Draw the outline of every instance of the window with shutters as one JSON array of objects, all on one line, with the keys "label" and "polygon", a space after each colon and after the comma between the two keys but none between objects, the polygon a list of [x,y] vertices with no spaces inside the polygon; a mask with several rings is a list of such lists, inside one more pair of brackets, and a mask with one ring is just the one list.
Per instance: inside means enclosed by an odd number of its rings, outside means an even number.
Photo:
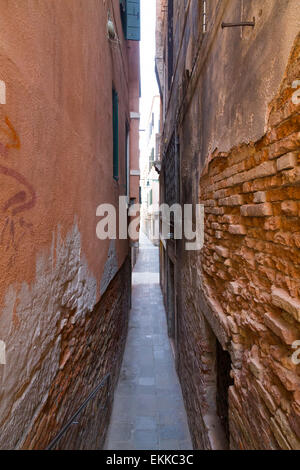
[{"label": "window with shutters", "polygon": [[140,0],[120,0],[121,19],[125,38],[128,40],[133,40],[140,41]]},{"label": "window with shutters", "polygon": [[112,112],[113,118],[113,170],[113,176],[116,181],[118,181],[119,177],[119,114],[118,110],[119,106],[118,99],[118,95],[115,89],[113,89],[112,94],[112,104],[113,108]]}]

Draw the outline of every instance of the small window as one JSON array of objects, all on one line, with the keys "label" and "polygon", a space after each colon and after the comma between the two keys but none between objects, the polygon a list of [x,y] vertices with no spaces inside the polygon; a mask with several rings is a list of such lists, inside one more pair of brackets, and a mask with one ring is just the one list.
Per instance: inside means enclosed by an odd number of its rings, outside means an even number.
[{"label": "small window", "polygon": [[118,104],[118,95],[115,89],[114,88],[112,94],[113,116],[113,176],[116,181],[118,181],[119,177],[119,127]]}]

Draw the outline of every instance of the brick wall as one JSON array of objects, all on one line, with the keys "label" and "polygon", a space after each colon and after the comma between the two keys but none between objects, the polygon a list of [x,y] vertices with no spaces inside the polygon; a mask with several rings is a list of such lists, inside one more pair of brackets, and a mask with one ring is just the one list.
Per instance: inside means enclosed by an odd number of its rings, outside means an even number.
[{"label": "brick wall", "polygon": [[[300,129],[299,104],[293,103],[294,88],[292,83],[299,78],[300,35],[297,38],[279,94],[271,103],[266,134],[259,141],[238,145],[227,153],[216,153],[211,155],[200,179],[200,202],[205,205],[205,244],[201,258],[201,268],[202,288],[216,325],[222,333],[223,345],[231,353],[233,385],[229,390],[231,449],[300,449],[300,367],[291,361],[293,341],[300,340],[300,169]],[[205,344],[201,344],[196,355],[202,357],[201,369],[205,369],[203,362]]]}]

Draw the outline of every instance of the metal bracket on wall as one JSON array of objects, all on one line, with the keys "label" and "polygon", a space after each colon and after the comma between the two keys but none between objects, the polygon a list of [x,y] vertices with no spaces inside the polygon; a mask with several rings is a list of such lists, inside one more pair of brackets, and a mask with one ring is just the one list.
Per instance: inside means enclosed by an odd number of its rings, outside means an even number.
[{"label": "metal bracket on wall", "polygon": [[253,21],[248,21],[236,23],[226,23],[222,22],[222,29],[229,27],[239,27],[246,26],[255,27],[255,17],[253,17]]}]

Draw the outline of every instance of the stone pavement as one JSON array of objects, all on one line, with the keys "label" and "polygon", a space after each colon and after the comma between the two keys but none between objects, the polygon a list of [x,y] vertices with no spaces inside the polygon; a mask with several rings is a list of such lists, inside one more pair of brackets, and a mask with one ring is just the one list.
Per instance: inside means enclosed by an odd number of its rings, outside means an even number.
[{"label": "stone pavement", "polygon": [[128,337],[119,382],[116,390],[112,415],[105,448],[109,450],[192,450],[192,447],[180,385],[175,369],[173,356],[168,337],[166,319],[162,296],[159,283],[159,255],[158,250],[141,232],[140,245],[140,252],[133,276],[132,308],[130,317]]}]

